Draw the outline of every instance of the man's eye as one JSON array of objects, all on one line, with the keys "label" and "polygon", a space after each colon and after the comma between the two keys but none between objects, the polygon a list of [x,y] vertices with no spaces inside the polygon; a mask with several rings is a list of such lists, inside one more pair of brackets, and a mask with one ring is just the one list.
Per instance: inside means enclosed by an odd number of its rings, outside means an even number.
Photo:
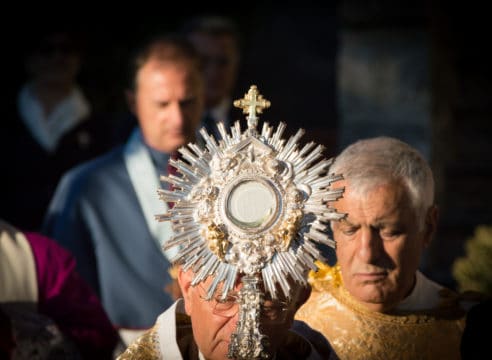
[{"label": "man's eye", "polygon": [[219,295],[215,297],[215,301],[220,304],[223,304],[234,303],[237,301],[237,297],[235,296],[230,296],[232,295],[227,296],[224,298],[220,295]]},{"label": "man's eye", "polygon": [[341,230],[343,234],[348,236],[353,235],[356,233],[357,229],[353,228],[345,228],[341,229]]},{"label": "man's eye", "polygon": [[385,230],[380,233],[383,238],[394,238],[400,236],[402,233],[402,231],[398,230]]}]

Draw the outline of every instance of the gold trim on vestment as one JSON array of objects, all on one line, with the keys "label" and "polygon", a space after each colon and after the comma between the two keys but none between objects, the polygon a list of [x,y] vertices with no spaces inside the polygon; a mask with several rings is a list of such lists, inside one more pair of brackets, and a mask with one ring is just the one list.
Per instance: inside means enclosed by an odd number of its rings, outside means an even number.
[{"label": "gold trim on vestment", "polygon": [[368,359],[460,359],[459,346],[465,320],[465,312],[459,305],[459,297],[451,291],[443,291],[441,295],[442,301],[436,309],[409,313],[388,314],[371,311],[366,308],[351,296],[343,286],[339,266],[332,267],[319,263],[320,272],[310,274],[309,278],[313,291],[310,298],[299,310],[296,315],[296,319],[304,321],[324,335],[329,341],[340,358],[353,360]]}]

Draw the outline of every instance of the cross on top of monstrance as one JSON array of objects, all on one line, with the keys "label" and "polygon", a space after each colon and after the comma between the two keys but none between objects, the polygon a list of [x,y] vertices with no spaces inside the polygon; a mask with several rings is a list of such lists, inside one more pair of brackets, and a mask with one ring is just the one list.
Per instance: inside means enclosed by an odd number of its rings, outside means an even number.
[{"label": "cross on top of monstrance", "polygon": [[233,103],[234,106],[243,109],[243,113],[248,114],[247,118],[248,122],[248,128],[252,130],[256,129],[258,119],[257,114],[261,114],[264,109],[270,107],[271,102],[263,98],[263,97],[259,92],[256,85],[252,85],[249,90],[245,95],[243,99],[235,100]]}]

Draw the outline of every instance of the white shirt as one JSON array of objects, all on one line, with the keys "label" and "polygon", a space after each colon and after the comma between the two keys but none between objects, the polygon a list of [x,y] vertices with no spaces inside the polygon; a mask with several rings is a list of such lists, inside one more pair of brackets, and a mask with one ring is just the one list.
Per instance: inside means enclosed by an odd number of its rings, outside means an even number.
[{"label": "white shirt", "polygon": [[438,304],[439,300],[439,292],[443,287],[424,276],[420,271],[416,271],[416,282],[413,290],[397,307],[398,310],[409,311],[413,311],[429,309],[435,308]]}]

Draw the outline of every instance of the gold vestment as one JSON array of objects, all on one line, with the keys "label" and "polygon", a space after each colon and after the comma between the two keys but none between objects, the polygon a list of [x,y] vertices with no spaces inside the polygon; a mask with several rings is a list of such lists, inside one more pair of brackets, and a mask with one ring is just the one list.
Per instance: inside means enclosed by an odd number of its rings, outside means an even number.
[{"label": "gold vestment", "polygon": [[117,358],[117,360],[156,360],[160,358],[158,346],[156,330],[156,326],[154,326],[135,341],[121,354]]},{"label": "gold vestment", "polygon": [[366,359],[460,359],[460,342],[465,322],[465,312],[459,305],[458,296],[449,290],[442,291],[440,305],[432,310],[407,313],[387,314],[371,311],[364,307],[348,293],[343,286],[339,267],[319,264],[320,270],[316,273],[310,273],[310,280],[313,290],[309,299],[299,310],[296,315],[296,319],[304,321],[313,328],[321,332],[329,341],[339,358],[353,360]]}]

